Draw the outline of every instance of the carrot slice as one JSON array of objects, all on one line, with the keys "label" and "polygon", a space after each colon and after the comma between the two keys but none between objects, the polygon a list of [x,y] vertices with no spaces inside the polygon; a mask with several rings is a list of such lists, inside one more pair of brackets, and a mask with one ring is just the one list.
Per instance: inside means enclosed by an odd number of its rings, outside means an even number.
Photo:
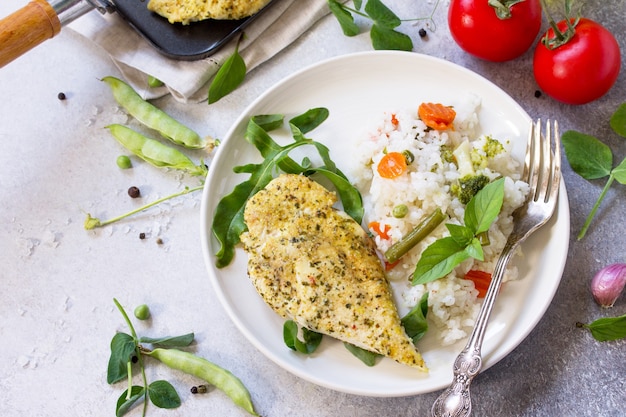
[{"label": "carrot slice", "polygon": [[387,234],[391,229],[390,225],[385,224],[383,228],[381,230],[381,226],[379,222],[375,221],[368,223],[368,228],[369,228],[374,231],[377,235],[386,240],[390,238],[391,237]]},{"label": "carrot slice", "polygon": [[390,152],[385,155],[381,159],[377,167],[377,171],[382,178],[388,179],[392,179],[397,177],[403,174],[407,168],[407,164],[405,156],[399,152]]},{"label": "carrot slice", "polygon": [[418,109],[418,116],[427,126],[436,130],[446,130],[452,127],[452,123],[456,116],[455,110],[448,106],[438,103],[421,103]]},{"label": "carrot slice", "polygon": [[465,274],[464,278],[473,281],[475,287],[478,291],[478,298],[484,298],[486,294],[491,281],[492,276],[490,273],[478,270],[470,270]]}]

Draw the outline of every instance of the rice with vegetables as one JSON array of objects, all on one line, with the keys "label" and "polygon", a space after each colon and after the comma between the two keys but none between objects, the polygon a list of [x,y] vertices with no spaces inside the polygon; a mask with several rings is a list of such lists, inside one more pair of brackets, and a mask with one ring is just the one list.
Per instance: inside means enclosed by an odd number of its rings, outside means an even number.
[{"label": "rice with vegetables", "polygon": [[[417,109],[400,109],[383,114],[379,125],[369,136],[359,143],[358,161],[351,177],[363,195],[365,210],[365,223],[371,231],[380,252],[383,253],[439,207],[447,217],[437,228],[393,265],[388,265],[388,277],[396,288],[402,288],[398,301],[399,310],[408,310],[417,303],[425,292],[429,292],[429,304],[428,320],[443,345],[448,345],[466,337],[471,330],[482,300],[473,280],[465,279],[477,271],[490,274],[512,228],[512,212],[523,203],[528,192],[528,185],[520,179],[522,165],[511,156],[511,144],[508,138],[493,138],[486,132],[481,132],[478,116],[480,100],[472,96],[463,106],[454,108],[454,119],[449,126],[428,127],[418,115]],[[484,261],[469,259],[463,262],[444,278],[425,284],[411,285],[411,278],[421,254],[436,239],[449,235],[445,223],[463,224],[463,216],[468,197],[461,183],[469,177],[491,181],[504,176],[504,201],[501,212],[488,232],[489,244],[483,247]],[[504,281],[518,278],[516,267],[509,267]],[[404,160],[392,159],[402,154]]]}]

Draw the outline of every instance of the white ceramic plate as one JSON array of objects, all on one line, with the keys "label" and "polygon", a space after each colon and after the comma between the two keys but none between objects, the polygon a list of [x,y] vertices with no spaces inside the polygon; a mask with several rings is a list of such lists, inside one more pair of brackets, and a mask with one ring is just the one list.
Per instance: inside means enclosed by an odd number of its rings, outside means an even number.
[{"label": "white ceramic plate", "polygon": [[[210,168],[202,203],[202,240],[205,259],[212,284],[227,313],[249,341],[274,362],[299,377],[328,388],[349,393],[371,396],[405,396],[440,390],[452,382],[452,362],[465,343],[440,348],[434,337],[425,337],[418,345],[430,370],[426,375],[385,358],[374,367],[367,367],[349,353],[340,342],[326,337],[314,355],[306,356],[293,352],[284,345],[282,334],[283,320],[262,301],[249,281],[246,271],[247,255],[239,248],[232,264],[222,269],[216,268],[214,255],[219,247],[210,230],[217,202],[238,183],[247,179],[247,174],[233,174],[232,166],[261,161],[257,150],[245,141],[243,135],[250,115],[281,113],[288,119],[314,107],[327,107],[331,113],[329,119],[307,136],[326,144],[339,168],[348,173],[355,144],[382,118],[383,112],[401,109],[416,109],[422,101],[432,101],[458,106],[467,93],[477,94],[483,100],[479,115],[483,132],[515,141],[514,153],[521,159],[525,145],[530,119],[526,112],[502,90],[477,74],[446,61],[413,53],[378,51],[343,56],[325,61],[294,74],[273,87],[247,108],[222,142]],[[531,331],[544,314],[560,282],[567,254],[569,237],[569,209],[565,190],[562,186],[557,213],[550,222],[523,244],[524,256],[513,259],[520,271],[521,280],[505,284],[502,289],[484,340],[484,369],[493,365],[515,348]],[[282,135],[271,134],[278,141],[291,139],[287,131]]]}]

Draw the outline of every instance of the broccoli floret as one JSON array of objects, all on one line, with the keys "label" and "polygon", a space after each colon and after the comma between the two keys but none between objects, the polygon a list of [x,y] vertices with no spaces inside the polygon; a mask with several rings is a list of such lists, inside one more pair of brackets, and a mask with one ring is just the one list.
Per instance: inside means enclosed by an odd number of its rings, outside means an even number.
[{"label": "broccoli floret", "polygon": [[486,136],[486,140],[483,149],[487,158],[492,158],[501,153],[505,151],[503,144],[499,140],[495,139],[490,136]]},{"label": "broccoli floret", "polygon": [[483,174],[471,175],[466,175],[460,178],[457,183],[451,185],[451,193],[456,196],[462,204],[467,204],[471,200],[474,195],[490,182],[490,179]]}]

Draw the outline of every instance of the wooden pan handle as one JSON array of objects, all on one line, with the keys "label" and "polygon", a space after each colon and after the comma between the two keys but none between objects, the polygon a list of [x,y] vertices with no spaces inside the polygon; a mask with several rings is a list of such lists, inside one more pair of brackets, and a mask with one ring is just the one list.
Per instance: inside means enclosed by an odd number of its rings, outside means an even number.
[{"label": "wooden pan handle", "polygon": [[53,37],[59,33],[61,29],[61,23],[53,7],[46,0],[33,0],[21,9],[6,17],[0,21],[0,67],[4,66],[15,59],[44,41]]}]

